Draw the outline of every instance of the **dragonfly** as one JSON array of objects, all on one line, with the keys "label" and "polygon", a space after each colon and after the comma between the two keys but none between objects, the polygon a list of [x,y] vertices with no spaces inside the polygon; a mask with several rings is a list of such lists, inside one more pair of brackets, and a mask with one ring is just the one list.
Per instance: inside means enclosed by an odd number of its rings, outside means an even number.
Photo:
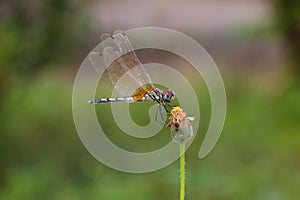
[{"label": "dragonfly", "polygon": [[116,102],[126,102],[130,103],[135,102],[150,100],[158,104],[158,109],[156,110],[155,119],[157,121],[157,116],[158,110],[160,110],[160,114],[163,120],[162,107],[169,113],[168,108],[172,106],[168,104],[176,97],[173,91],[169,89],[164,92],[154,86],[148,73],[136,54],[126,34],[123,31],[119,30],[113,33],[113,35],[107,34],[102,34],[101,39],[103,46],[103,53],[98,53],[103,59],[110,80],[117,94],[117,97],[99,98],[87,101],[91,104],[98,104]]},{"label": "dragonfly", "polygon": [[181,107],[177,106],[174,106],[170,113],[169,122],[166,126],[166,127],[171,129],[171,131],[172,137],[174,141],[183,141],[192,137],[193,135],[193,128],[190,122],[191,121],[192,121],[196,118],[192,117],[187,117],[186,114]]}]

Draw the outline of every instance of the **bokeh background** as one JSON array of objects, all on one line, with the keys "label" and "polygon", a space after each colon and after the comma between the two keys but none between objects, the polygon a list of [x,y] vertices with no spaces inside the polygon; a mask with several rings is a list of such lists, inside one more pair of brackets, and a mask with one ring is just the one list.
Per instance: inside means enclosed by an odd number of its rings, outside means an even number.
[{"label": "bokeh background", "polygon": [[[187,153],[187,199],[230,199],[297,200],[300,196],[300,122],[300,1],[270,0],[258,0],[250,1],[242,0],[212,1],[202,0],[178,1],[140,1],[134,0],[114,1],[28,0],[24,1],[12,0],[1,0],[0,5],[0,183],[0,199],[12,200],[19,199],[103,199],[107,200],[124,199],[178,199],[179,190],[178,161],[160,171],[144,174],[128,174],[116,171],[105,166],[91,156],[81,142],[75,128],[72,116],[72,90],[74,78],[81,63],[90,50],[100,42],[100,34],[106,32],[110,33],[117,29],[128,29],[147,26],[158,26],[180,31],[199,41],[216,62],[223,77],[227,91],[228,107],[226,123],[219,142],[209,156],[202,160],[198,159],[198,151],[208,125],[210,116],[209,97],[203,82],[195,76],[188,77],[199,91],[201,102],[201,124],[195,141]],[[103,122],[113,134],[111,137],[114,142],[125,148],[144,146],[142,141],[125,139],[113,123]],[[168,60],[168,56],[152,52],[149,60],[145,52],[140,54],[143,61]],[[146,112],[139,110],[143,107],[140,103],[135,114],[135,104],[132,109],[133,117],[143,125],[148,119],[143,120]],[[110,116],[109,106],[96,107],[99,116]],[[163,142],[170,139],[167,130]],[[182,66],[181,70],[189,72],[190,68]],[[160,140],[152,140],[156,144],[160,144]]]}]

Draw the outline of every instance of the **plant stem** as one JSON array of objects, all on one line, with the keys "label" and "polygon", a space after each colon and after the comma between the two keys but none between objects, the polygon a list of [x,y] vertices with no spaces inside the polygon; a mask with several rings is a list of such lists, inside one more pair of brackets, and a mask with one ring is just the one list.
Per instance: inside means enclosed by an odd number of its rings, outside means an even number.
[{"label": "plant stem", "polygon": [[180,200],[185,200],[185,140],[182,140],[180,143]]}]

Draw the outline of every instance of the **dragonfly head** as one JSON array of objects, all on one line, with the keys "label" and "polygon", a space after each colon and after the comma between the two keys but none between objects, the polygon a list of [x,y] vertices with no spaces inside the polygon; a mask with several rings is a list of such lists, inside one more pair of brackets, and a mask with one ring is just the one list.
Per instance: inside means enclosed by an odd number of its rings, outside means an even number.
[{"label": "dragonfly head", "polygon": [[166,102],[170,102],[174,99],[175,95],[173,91],[169,90],[165,90],[167,91],[163,94],[163,100]]}]

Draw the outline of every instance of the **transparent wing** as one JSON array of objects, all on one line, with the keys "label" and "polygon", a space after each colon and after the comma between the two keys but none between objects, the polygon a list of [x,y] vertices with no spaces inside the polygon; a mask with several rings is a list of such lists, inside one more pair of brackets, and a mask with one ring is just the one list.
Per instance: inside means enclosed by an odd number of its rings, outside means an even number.
[{"label": "transparent wing", "polygon": [[[148,90],[149,88],[149,83],[153,88],[152,82],[146,70],[140,61],[135,53],[131,44],[127,36],[124,32],[120,31],[115,31],[113,35],[111,36],[107,34],[102,35],[103,43],[103,53],[102,55],[105,67],[107,67],[107,71],[110,79],[115,89],[114,96],[131,96],[137,88],[143,87]],[[144,86],[148,84],[148,88]]]}]

